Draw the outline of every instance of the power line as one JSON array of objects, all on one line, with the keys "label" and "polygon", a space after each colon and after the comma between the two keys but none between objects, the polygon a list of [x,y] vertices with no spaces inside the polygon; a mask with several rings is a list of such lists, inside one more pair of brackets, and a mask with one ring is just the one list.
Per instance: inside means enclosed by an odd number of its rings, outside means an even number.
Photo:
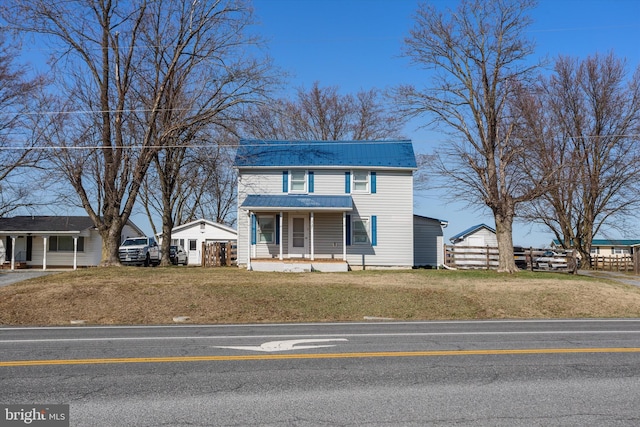
[{"label": "power line", "polygon": [[[29,146],[23,145],[0,146],[0,151],[21,150],[91,150],[114,149],[132,150],[147,149],[186,148],[210,148],[214,147],[233,148],[238,148],[240,145],[236,142],[217,142],[215,140],[208,144],[182,144],[160,145],[128,145],[124,146],[102,145],[70,146],[40,145]],[[392,144],[400,142],[410,142],[415,146],[430,145],[449,142],[449,140],[425,141],[424,140],[416,141],[409,139],[381,140],[266,140],[263,142],[260,140],[248,139],[256,143],[243,143],[241,147],[286,147],[301,146],[316,143],[336,143],[334,144],[346,143],[360,145],[379,145]],[[640,138],[640,134],[616,134],[612,135],[602,135],[570,136],[564,137],[568,139],[611,138],[611,137],[628,138]]]}]

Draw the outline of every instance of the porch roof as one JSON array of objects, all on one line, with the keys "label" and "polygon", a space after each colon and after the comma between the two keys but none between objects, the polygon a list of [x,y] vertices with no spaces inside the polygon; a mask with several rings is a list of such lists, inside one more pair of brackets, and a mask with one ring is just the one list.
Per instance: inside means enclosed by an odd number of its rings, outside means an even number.
[{"label": "porch roof", "polygon": [[86,230],[95,227],[93,222],[89,217],[77,216],[17,216],[6,218],[0,218],[0,234],[14,234],[18,235],[25,234],[37,235],[58,234],[79,234]]},{"label": "porch roof", "polygon": [[275,211],[279,210],[286,211],[303,210],[314,211],[318,210],[327,211],[350,211],[354,208],[351,196],[319,195],[310,195],[306,194],[296,195],[288,194],[290,195],[248,195],[240,207],[254,211]]}]

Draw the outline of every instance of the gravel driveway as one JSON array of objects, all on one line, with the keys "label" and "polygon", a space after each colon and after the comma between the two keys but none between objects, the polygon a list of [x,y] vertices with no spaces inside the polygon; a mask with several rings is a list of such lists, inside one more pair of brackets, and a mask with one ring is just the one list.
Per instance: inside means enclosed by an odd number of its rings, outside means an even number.
[{"label": "gravel driveway", "polygon": [[0,287],[16,283],[25,280],[38,277],[45,275],[56,273],[55,271],[48,271],[36,270],[32,271],[28,270],[16,270],[12,271],[0,271]]},{"label": "gravel driveway", "polygon": [[620,272],[597,271],[585,270],[579,270],[577,274],[597,278],[603,278],[615,281],[626,284],[640,287],[640,276],[636,275],[620,273]]}]

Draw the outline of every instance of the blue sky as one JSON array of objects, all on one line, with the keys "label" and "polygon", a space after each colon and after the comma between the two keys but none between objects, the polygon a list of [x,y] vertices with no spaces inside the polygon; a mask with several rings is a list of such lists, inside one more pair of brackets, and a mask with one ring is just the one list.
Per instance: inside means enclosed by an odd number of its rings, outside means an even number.
[{"label": "blue sky", "polygon": [[[267,39],[268,51],[277,65],[292,75],[282,96],[292,95],[297,87],[310,88],[316,80],[323,86],[338,86],[343,94],[374,88],[386,89],[402,83],[427,84],[424,72],[409,65],[409,61],[401,56],[403,41],[413,24],[413,16],[420,2],[416,0],[254,0],[253,4],[258,21],[257,32]],[[617,56],[626,58],[631,71],[640,65],[640,0],[541,0],[532,14],[534,21],[527,35],[536,41],[536,58],[553,57],[567,55],[581,58],[598,53],[614,52]],[[436,190],[416,193],[415,213],[449,221],[449,226],[445,230],[445,240],[475,224],[484,223],[494,227],[493,217],[489,212],[466,208],[463,204],[446,203]],[[416,152],[431,153],[444,141],[444,136],[419,128],[421,121],[413,121],[406,126],[403,135],[412,140]],[[514,245],[543,246],[550,244],[552,237],[546,230],[515,222],[514,227]],[[435,0],[431,2],[441,9],[448,7],[455,8],[457,2],[450,0]],[[628,231],[631,237],[640,237],[640,223]],[[601,237],[620,237],[614,233]]]}]

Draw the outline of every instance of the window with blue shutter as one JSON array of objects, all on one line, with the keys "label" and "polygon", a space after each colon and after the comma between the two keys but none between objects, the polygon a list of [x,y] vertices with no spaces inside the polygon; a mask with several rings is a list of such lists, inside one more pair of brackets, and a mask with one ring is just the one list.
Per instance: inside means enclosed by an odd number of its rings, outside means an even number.
[{"label": "window with blue shutter", "polygon": [[276,214],[275,229],[275,242],[276,244],[280,244],[280,215],[278,214]]},{"label": "window with blue shutter", "polygon": [[370,173],[371,185],[371,192],[372,194],[377,192],[377,176],[376,172],[372,172]]},{"label": "window with blue shutter", "polygon": [[346,173],[345,171],[345,193],[351,193],[351,172],[347,171]]},{"label": "window with blue shutter", "polygon": [[282,189],[283,193],[288,193],[288,183],[289,179],[288,178],[288,171],[283,171],[282,174]]},{"label": "window with blue shutter", "polygon": [[371,245],[376,247],[377,243],[377,216],[373,215],[371,217]]},{"label": "window with blue shutter", "polygon": [[308,174],[308,191],[309,193],[313,193],[314,191],[314,173],[313,171],[309,171]]},{"label": "window with blue shutter", "polygon": [[251,214],[251,244],[254,245],[256,244],[257,226],[257,220],[255,214]]}]

